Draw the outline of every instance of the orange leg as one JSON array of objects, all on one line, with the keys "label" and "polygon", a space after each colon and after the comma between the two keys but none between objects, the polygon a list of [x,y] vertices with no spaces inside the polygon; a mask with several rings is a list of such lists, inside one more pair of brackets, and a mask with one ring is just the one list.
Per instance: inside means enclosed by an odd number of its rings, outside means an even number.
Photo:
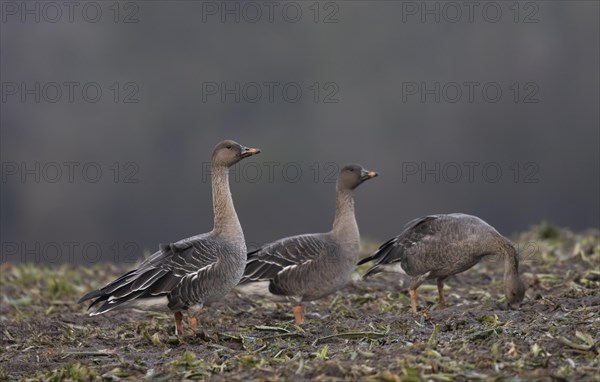
[{"label": "orange leg", "polygon": [[441,278],[438,278],[437,281],[438,292],[439,296],[438,309],[441,310],[446,308],[446,306],[443,291],[444,285],[443,281],[445,280]]},{"label": "orange leg", "polygon": [[191,334],[194,335],[196,334],[197,323],[197,319],[193,314],[189,314],[187,318],[188,319],[188,323],[191,331]]},{"label": "orange leg", "polygon": [[175,319],[176,328],[175,333],[178,337],[179,336],[183,335],[183,324],[182,319],[183,321],[183,314],[179,311],[174,313]]},{"label": "orange leg", "polygon": [[409,293],[411,298],[411,302],[412,310],[413,314],[417,314],[417,296],[416,289],[409,289]]},{"label": "orange leg", "polygon": [[295,323],[298,324],[298,325],[303,323],[304,321],[304,317],[302,307],[301,305],[294,305],[292,309],[295,317]]}]

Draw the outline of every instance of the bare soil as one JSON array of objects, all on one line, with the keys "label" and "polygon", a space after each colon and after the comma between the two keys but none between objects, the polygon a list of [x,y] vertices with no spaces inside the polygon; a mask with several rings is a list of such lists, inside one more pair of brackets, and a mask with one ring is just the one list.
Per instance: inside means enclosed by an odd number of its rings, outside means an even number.
[{"label": "bare soil", "polygon": [[[249,301],[233,292],[222,302],[211,306],[198,318],[202,329],[194,336],[188,335],[182,343],[174,336],[173,319],[170,315],[131,311],[111,312],[102,316],[87,317],[84,306],[74,303],[84,292],[101,286],[125,270],[113,265],[44,267],[33,264],[0,264],[0,380],[42,380],[47,381],[208,379],[217,381],[288,380],[336,381],[341,380],[402,381],[506,380],[600,380],[600,242],[597,230],[578,235],[562,230],[547,232],[538,227],[515,238],[522,250],[521,271],[528,288],[525,301],[518,310],[509,310],[504,302],[502,283],[502,261],[490,259],[447,281],[446,297],[448,309],[436,310],[437,292],[434,285],[423,285],[419,290],[419,316],[410,314],[410,301],[396,275],[384,274],[365,281],[359,278],[366,268],[358,270],[354,281],[343,290],[323,300],[305,305],[306,321],[301,327],[294,325],[290,305],[265,301]],[[374,245],[367,243],[365,253]]]}]

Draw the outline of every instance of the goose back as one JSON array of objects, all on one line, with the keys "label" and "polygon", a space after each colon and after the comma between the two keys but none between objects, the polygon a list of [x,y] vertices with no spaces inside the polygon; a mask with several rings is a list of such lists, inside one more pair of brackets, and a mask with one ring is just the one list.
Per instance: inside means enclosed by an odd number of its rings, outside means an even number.
[{"label": "goose back", "polygon": [[446,215],[432,215],[419,218],[407,223],[402,233],[382,245],[375,254],[360,261],[359,265],[372,260],[378,261],[365,275],[366,276],[388,269],[415,277],[429,273],[428,278],[433,278],[460,273],[470,268],[486,256],[499,253],[507,240],[492,227],[478,217],[464,214],[450,214]]},{"label": "goose back", "polygon": [[302,301],[314,300],[329,294],[342,287],[350,276],[355,267],[356,260],[354,254],[359,252],[354,243],[341,242],[334,240],[330,232],[319,234],[308,234],[286,238],[272,243],[248,254],[248,261],[241,283],[265,280],[269,280],[269,292],[278,295],[290,296]]}]

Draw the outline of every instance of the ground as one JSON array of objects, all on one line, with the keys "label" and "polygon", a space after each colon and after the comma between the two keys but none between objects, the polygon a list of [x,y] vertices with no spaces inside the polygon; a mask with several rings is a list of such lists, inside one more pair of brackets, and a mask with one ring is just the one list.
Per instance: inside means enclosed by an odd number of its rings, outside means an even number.
[{"label": "ground", "polygon": [[[600,239],[597,230],[576,234],[545,224],[513,238],[520,250],[522,276],[528,287],[525,300],[519,309],[510,311],[504,302],[502,287],[502,261],[492,258],[447,281],[447,310],[436,310],[437,291],[432,283],[419,288],[419,316],[411,315],[409,299],[397,276],[385,274],[364,281],[359,278],[366,268],[359,269],[353,282],[340,292],[318,302],[306,304],[307,321],[301,327],[294,325],[290,305],[265,301],[251,302],[233,293],[222,302],[211,306],[200,316],[199,324],[202,328],[196,336],[187,335],[182,343],[174,336],[173,316],[132,311],[113,312],[90,318],[85,313],[85,306],[74,302],[85,292],[103,285],[124,271],[114,265],[44,267],[31,264],[2,264],[0,280],[0,380],[139,380],[204,379],[228,381],[281,380],[453,381],[458,380],[600,380]],[[366,255],[374,247],[366,242],[363,249]]]}]

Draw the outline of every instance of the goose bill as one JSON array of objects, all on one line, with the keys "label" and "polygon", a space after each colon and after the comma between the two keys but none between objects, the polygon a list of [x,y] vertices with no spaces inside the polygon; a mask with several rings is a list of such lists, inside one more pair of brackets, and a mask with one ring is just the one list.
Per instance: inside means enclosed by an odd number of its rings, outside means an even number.
[{"label": "goose bill", "polygon": [[240,154],[241,158],[245,158],[256,154],[260,153],[260,149],[254,148],[252,148],[242,147],[242,150]]},{"label": "goose bill", "polygon": [[377,172],[371,171],[366,171],[361,174],[361,179],[362,181],[375,177],[379,175]]}]

